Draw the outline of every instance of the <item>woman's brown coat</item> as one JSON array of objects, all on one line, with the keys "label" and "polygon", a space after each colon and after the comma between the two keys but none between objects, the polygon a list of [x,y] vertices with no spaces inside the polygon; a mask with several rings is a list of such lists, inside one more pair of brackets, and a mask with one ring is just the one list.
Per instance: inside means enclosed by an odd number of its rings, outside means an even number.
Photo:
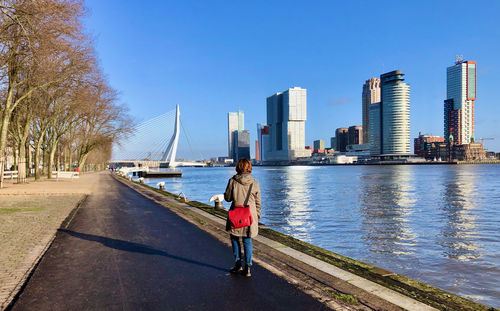
[{"label": "woman's brown coat", "polygon": [[252,226],[234,229],[230,229],[230,222],[227,218],[226,226],[226,230],[235,236],[246,237],[255,237],[258,233],[258,225],[261,215],[261,195],[259,183],[248,173],[234,175],[229,181],[224,196],[225,200],[232,203],[230,209],[232,209],[237,205],[243,205],[250,186],[252,183],[252,192],[249,198],[248,202],[253,220]]}]

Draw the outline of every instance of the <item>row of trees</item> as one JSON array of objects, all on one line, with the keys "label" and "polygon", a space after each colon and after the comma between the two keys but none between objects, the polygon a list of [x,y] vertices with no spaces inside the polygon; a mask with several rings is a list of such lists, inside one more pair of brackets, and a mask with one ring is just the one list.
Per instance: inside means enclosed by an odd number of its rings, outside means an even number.
[{"label": "row of trees", "polygon": [[[106,161],[109,157],[112,143],[132,126],[124,108],[117,103],[117,92],[110,87],[98,65],[92,41],[84,31],[81,20],[85,13],[85,8],[81,0],[0,0],[0,188],[3,183],[3,174],[7,151],[15,156],[19,182],[25,182],[30,166],[34,167],[36,180],[45,170],[50,178],[53,169],[70,169],[72,163],[76,161],[79,167],[83,167],[90,155],[96,161]],[[32,162],[27,160],[27,156],[33,154]]]}]

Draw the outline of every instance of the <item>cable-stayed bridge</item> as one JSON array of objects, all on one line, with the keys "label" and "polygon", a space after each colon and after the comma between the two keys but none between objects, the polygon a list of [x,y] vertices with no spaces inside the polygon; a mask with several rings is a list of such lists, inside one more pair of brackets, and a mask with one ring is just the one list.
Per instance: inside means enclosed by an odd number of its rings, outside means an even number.
[{"label": "cable-stayed bridge", "polygon": [[[181,124],[179,104],[175,109],[139,124],[133,128],[131,135],[119,138],[117,143],[113,147],[111,163],[127,166],[167,167],[172,168],[186,166],[206,166],[205,163],[185,161],[176,159]],[[186,136],[187,142],[191,149],[191,143],[188,135],[183,127],[183,131]]]}]

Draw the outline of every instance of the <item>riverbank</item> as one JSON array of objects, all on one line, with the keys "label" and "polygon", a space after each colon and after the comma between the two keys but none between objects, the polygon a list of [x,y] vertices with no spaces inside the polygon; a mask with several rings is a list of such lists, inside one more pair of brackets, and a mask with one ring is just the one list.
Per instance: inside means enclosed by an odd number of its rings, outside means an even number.
[{"label": "riverbank", "polygon": [[434,165],[461,165],[466,164],[471,165],[478,164],[476,165],[487,164],[500,164],[500,160],[483,160],[479,161],[438,161],[416,162],[389,161],[384,161],[369,163],[320,163],[298,162],[292,162],[286,161],[261,164],[263,163],[254,164],[257,166],[268,167],[279,166],[381,166],[406,165],[416,166],[423,165],[421,166]]},{"label": "riverbank", "polygon": [[[401,308],[413,310],[426,306],[406,305],[419,301],[426,305],[443,310],[488,310],[488,307],[417,281],[328,251],[277,232],[261,225],[261,236],[256,239],[256,256],[281,274],[292,281],[302,280],[315,290],[319,296],[329,292],[348,296],[364,305],[381,303],[389,304],[381,309],[397,309]],[[131,182],[121,178],[119,179],[144,195],[177,212],[182,217],[188,218],[199,227],[227,243],[227,234],[224,230],[225,210],[219,210],[199,202],[182,202],[182,198],[177,199],[177,205],[165,204],[166,197],[177,198],[171,194],[145,185]],[[378,306],[371,305],[370,309]]]},{"label": "riverbank", "polygon": [[0,310],[5,309],[15,297],[23,286],[26,280],[50,245],[57,231],[65,221],[70,222],[71,211],[78,207],[88,194],[92,192],[96,184],[98,173],[90,173],[81,176],[81,178],[73,180],[50,180],[44,179],[37,182],[30,180],[25,184],[18,184],[11,182],[5,183],[5,187],[0,190]]}]

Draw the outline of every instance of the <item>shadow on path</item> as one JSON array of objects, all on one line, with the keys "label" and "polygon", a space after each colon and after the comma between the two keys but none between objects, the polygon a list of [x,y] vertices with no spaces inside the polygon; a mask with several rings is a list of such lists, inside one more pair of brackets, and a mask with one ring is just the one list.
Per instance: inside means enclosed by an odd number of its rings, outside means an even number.
[{"label": "shadow on path", "polygon": [[110,238],[89,234],[77,232],[65,229],[58,229],[59,232],[62,232],[78,238],[90,241],[97,242],[107,247],[123,251],[139,253],[150,255],[157,255],[181,261],[200,266],[205,267],[211,268],[217,270],[227,272],[227,269],[209,264],[185,258],[173,255],[163,251],[155,249],[146,245],[117,239]]}]

